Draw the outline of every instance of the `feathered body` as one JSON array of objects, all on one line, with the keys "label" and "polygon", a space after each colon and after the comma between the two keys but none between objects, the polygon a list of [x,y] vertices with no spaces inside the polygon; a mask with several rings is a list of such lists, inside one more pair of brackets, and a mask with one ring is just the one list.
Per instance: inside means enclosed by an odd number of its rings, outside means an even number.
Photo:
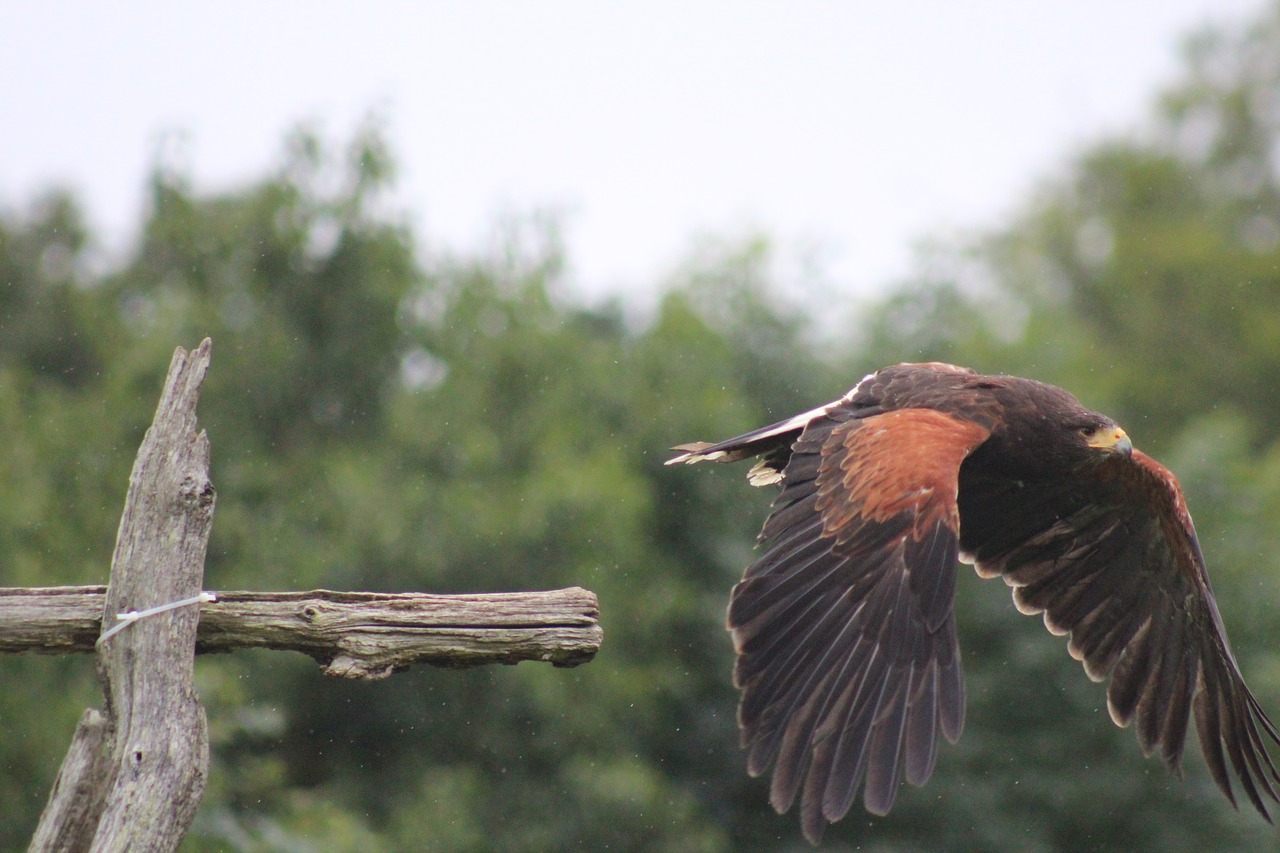
[{"label": "feathered body", "polygon": [[1234,804],[1232,775],[1264,817],[1280,782],[1264,743],[1280,737],[1245,685],[1229,647],[1184,498],[1172,473],[1138,450],[1111,419],[1086,409],[1070,393],[1043,383],[935,363],[897,365],[869,375],[843,398],[727,442],[686,444],[670,463],[760,459],[749,475],[753,485],[777,484],[781,490],[760,536],[763,554],[733,591],[727,619],[737,653],[734,682],[742,691],[739,720],[751,775],[773,771],[769,800],[780,813],[800,798],[802,828],[811,841],[848,812],[859,789],[869,812],[887,814],[903,780],[922,786],[934,770],[939,733],[954,743],[964,726],[964,689],[953,606],[957,561],[972,563],[982,577],[1004,577],[1022,613],[1041,613],[1050,632],[1070,635],[1068,648],[1094,680],[1111,680],[1107,692],[1110,715],[1121,726],[1134,722],[1141,745],[1177,770],[1193,713],[1209,771]]}]

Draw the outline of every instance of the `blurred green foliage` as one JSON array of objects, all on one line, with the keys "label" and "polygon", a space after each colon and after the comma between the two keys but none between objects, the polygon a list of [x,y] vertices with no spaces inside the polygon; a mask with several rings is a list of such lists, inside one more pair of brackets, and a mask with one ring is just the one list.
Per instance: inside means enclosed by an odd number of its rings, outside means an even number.
[{"label": "blurred green foliage", "polygon": [[[384,198],[396,170],[375,126],[338,151],[309,131],[293,133],[275,173],[228,195],[199,194],[182,174],[156,167],[147,217],[125,259],[104,269],[74,196],[54,192],[0,216],[0,584],[41,585],[103,582],[133,455],[152,413],[172,347],[214,338],[214,360],[201,402],[219,495],[205,585],[212,589],[508,590],[583,585],[599,594],[606,642],[596,661],[572,671],[532,665],[467,671],[414,670],[371,685],[328,681],[303,657],[263,652],[199,660],[196,679],[210,719],[214,759],[208,794],[183,851],[804,850],[794,818],[769,811],[764,781],[747,779],[735,732],[730,643],[721,623],[728,590],[746,564],[771,495],[747,488],[738,469],[664,470],[666,446],[734,434],[829,399],[882,363],[936,358],[1058,382],[1122,421],[1136,441],[1177,470],[1188,493],[1238,657],[1264,707],[1280,714],[1280,194],[1275,165],[1280,125],[1280,6],[1245,31],[1205,34],[1190,44],[1185,75],[1143,134],[1094,145],[1037,192],[1006,228],[922,257],[918,273],[854,317],[847,338],[824,337],[780,292],[765,239],[707,245],[673,276],[651,316],[572,297],[555,223],[532,218],[499,224],[488,251],[426,256]],[[886,819],[855,812],[828,833],[827,850],[1280,850],[1280,837],[1256,815],[1231,811],[1191,753],[1180,782],[1108,721],[1103,693],[1039,626],[1015,614],[1003,585],[965,578],[957,594],[970,697],[967,730],[923,790],[908,789]],[[28,839],[81,709],[99,701],[88,659],[0,658],[0,849],[19,849]]]}]

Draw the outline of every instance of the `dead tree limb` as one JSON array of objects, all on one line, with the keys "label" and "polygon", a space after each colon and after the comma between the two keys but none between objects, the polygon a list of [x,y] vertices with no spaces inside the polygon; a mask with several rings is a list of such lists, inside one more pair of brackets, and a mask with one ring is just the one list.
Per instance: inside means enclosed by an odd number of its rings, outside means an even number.
[{"label": "dead tree limb", "polygon": [[[195,352],[175,351],[158,409],[133,466],[107,587],[0,589],[0,652],[95,652],[106,701],[103,712],[91,709],[83,715],[28,851],[92,851],[166,853],[175,849],[190,826],[203,794],[209,764],[207,723],[192,684],[195,654],[254,647],[302,651],[320,662],[327,674],[355,678],[380,678],[416,662],[455,667],[536,659],[567,667],[591,660],[602,641],[596,597],[580,587],[548,592],[454,595],[351,593],[325,591],[272,593],[228,592],[202,602],[203,568],[216,497],[209,476],[209,443],[197,426],[196,403],[209,363],[211,343],[206,339]],[[140,618],[119,622],[121,613]]]},{"label": "dead tree limb", "polygon": [[[596,654],[602,639],[596,595],[577,587],[553,591],[457,595],[395,594],[317,590],[306,592],[220,592],[216,601],[200,605],[196,642],[197,653],[228,652],[247,647],[300,651],[320,662],[326,674],[355,678],[379,678],[414,664],[457,667],[536,660],[569,667],[587,662]],[[92,651],[101,629],[105,588],[98,586],[40,588],[0,588],[0,652],[74,653]]]},{"label": "dead tree limb", "polygon": [[[209,760],[206,718],[192,686],[197,615],[195,607],[178,608],[136,622],[98,644],[98,669],[106,699],[103,725],[84,715],[32,843],[31,850],[172,851],[192,822],[204,789]],[[214,490],[209,478],[209,447],[206,435],[197,429],[196,404],[209,363],[211,343],[207,338],[194,352],[175,351],[157,410],[134,464],[118,534],[104,606],[107,614],[139,610],[197,595],[201,589],[206,547],[214,509]]]},{"label": "dead tree limb", "polygon": [[97,709],[87,709],[82,716],[52,789],[49,799],[29,848],[29,853],[40,851],[89,851],[105,802],[96,789],[109,771],[107,766],[110,756],[103,748],[108,732],[108,722]]}]

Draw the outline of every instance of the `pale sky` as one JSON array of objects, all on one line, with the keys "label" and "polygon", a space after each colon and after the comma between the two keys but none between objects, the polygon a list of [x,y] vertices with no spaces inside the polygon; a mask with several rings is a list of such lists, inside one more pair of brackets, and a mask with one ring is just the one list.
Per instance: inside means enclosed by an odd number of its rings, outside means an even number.
[{"label": "pale sky", "polygon": [[785,254],[818,245],[827,275],[841,292],[870,293],[910,269],[912,246],[925,237],[997,224],[1088,141],[1141,126],[1160,88],[1176,78],[1182,37],[1199,24],[1257,15],[1263,0],[897,0],[893,2],[643,2],[594,0],[339,3],[295,0],[251,4],[186,2],[7,2],[0,6],[0,204],[13,209],[54,181],[77,189],[109,246],[122,244],[139,221],[146,169],[165,133],[185,133],[185,158],[199,187],[221,190],[263,175],[278,160],[286,130],[306,120],[342,142],[371,110],[382,114],[401,171],[396,203],[413,216],[425,247],[463,250],[479,245],[500,213],[550,209],[563,211],[573,278],[586,293],[640,292],[675,267],[699,233],[730,237],[757,230],[777,237]]}]

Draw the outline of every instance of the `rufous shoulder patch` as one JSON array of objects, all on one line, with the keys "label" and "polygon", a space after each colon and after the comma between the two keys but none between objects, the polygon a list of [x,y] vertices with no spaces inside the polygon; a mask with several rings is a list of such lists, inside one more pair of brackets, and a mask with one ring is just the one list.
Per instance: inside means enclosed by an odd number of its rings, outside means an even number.
[{"label": "rufous shoulder patch", "polygon": [[855,517],[883,522],[905,511],[914,514],[916,532],[932,528],[939,520],[958,530],[957,494],[960,465],[968,454],[988,437],[990,431],[978,424],[930,409],[911,408],[891,411],[841,425],[827,440],[819,473],[817,509],[823,514],[825,532],[834,536]]}]

